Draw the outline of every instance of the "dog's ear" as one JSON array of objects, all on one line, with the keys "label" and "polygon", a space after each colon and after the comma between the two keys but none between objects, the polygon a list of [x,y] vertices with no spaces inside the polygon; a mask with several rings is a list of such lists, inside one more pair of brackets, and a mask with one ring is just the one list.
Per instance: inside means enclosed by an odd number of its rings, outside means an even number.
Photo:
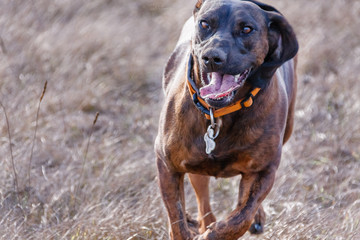
[{"label": "dog's ear", "polygon": [[257,1],[251,0],[244,0],[247,1],[251,2],[257,5],[262,9],[266,11],[270,11],[279,13],[280,14],[281,14],[277,9],[271,6]]},{"label": "dog's ear", "polygon": [[277,12],[270,11],[272,12],[266,12],[268,17],[268,31],[269,51],[267,56],[265,60],[268,64],[276,65],[280,65],[290,59],[294,57],[298,51],[298,42],[295,33],[293,29],[286,19],[280,14]]},{"label": "dog's ear", "polygon": [[264,62],[258,69],[254,74],[251,81],[253,85],[262,88],[267,87],[265,86],[270,82],[266,79],[271,79],[277,68],[281,66],[285,62],[289,60],[295,56],[299,48],[297,39],[293,29],[288,22],[277,9],[269,5],[264,4],[256,1],[250,0],[246,0],[254,3],[260,7],[265,13],[267,21],[269,50],[266,57]]},{"label": "dog's ear", "polygon": [[267,15],[268,21],[268,30],[269,48],[269,52],[265,61],[270,65],[280,65],[295,56],[298,50],[298,44],[295,33],[290,25],[287,21],[277,9],[271,6],[257,1],[251,0],[245,0],[253,3],[257,5],[264,10]]},{"label": "dog's ear", "polygon": [[194,16],[200,9],[202,5],[205,1],[206,0],[198,0],[193,11]]}]

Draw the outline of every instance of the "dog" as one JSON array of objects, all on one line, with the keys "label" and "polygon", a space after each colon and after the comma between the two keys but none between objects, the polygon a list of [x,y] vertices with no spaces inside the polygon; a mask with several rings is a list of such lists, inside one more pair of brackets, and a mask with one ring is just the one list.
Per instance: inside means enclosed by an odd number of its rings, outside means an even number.
[{"label": "dog", "polygon": [[[185,24],[177,44],[165,67],[163,77],[163,87],[165,99],[160,116],[158,132],[155,142],[155,149],[159,183],[162,198],[168,213],[170,239],[237,239],[249,230],[252,233],[260,233],[264,231],[265,215],[261,204],[273,186],[276,171],[279,166],[283,145],[292,134],[297,80],[296,69],[298,42],[293,29],[283,15],[272,6],[251,0],[198,0],[194,9],[193,15]],[[231,177],[241,175],[237,206],[225,219],[217,222],[209,204],[209,177]],[[187,173],[196,195],[198,207],[197,221],[191,219],[185,211],[184,178]]]}]

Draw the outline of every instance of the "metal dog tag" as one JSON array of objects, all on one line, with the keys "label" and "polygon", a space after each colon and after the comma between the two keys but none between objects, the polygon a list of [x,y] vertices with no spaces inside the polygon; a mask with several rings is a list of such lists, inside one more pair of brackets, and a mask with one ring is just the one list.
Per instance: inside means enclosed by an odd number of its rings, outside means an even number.
[{"label": "metal dog tag", "polygon": [[210,125],[207,131],[204,136],[204,140],[206,145],[206,153],[209,154],[215,149],[216,145],[215,141],[214,140],[214,131],[211,127],[211,125]]},{"label": "metal dog tag", "polygon": [[216,124],[212,108],[209,109],[210,113],[210,116],[211,124],[208,126],[207,131],[204,136],[204,140],[206,145],[206,153],[209,154],[214,150],[216,146],[215,139],[219,134],[220,129],[220,125],[218,124]]}]

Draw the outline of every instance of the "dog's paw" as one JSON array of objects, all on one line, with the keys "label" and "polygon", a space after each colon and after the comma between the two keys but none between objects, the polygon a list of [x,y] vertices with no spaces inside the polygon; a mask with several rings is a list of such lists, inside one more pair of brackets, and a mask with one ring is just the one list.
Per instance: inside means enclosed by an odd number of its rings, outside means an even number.
[{"label": "dog's paw", "polygon": [[211,232],[212,231],[208,230],[203,233],[203,234],[195,236],[193,239],[194,240],[209,240],[214,239],[214,240],[217,238],[212,238],[210,235]]},{"label": "dog's paw", "polygon": [[252,234],[260,234],[264,232],[264,228],[261,223],[258,223],[254,222],[249,229],[249,232]]},{"label": "dog's paw", "polygon": [[190,230],[190,231],[196,235],[200,234],[199,233],[198,228],[199,230],[199,224],[197,220],[192,219],[190,215],[187,212],[186,217],[187,223]]},{"label": "dog's paw", "polygon": [[195,237],[194,240],[213,240],[224,239],[224,231],[226,227],[226,223],[221,221],[219,222],[214,222],[207,226],[207,230],[202,234]]},{"label": "dog's paw", "polygon": [[249,232],[252,234],[260,234],[264,232],[264,228],[266,217],[266,215],[261,205],[258,209],[253,222],[249,229]]}]

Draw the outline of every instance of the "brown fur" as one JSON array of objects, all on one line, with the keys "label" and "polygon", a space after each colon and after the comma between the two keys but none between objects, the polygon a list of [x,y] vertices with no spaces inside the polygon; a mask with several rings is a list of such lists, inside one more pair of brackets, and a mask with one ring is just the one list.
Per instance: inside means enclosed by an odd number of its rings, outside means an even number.
[{"label": "brown fur", "polygon": [[[282,146],[290,137],[293,126],[293,122],[296,86],[295,62],[288,59],[296,55],[292,53],[282,59],[268,60],[282,63],[271,69],[272,73],[266,85],[255,98],[253,106],[221,117],[217,121],[221,121],[220,135],[216,139],[216,149],[209,155],[205,153],[205,144],[203,137],[209,123],[204,116],[194,105],[186,85],[186,65],[190,54],[194,56],[195,83],[201,87],[200,76],[201,60],[195,37],[190,38],[186,31],[194,27],[191,18],[185,26],[177,46],[169,60],[165,69],[163,81],[165,96],[165,102],[161,113],[158,134],[155,146],[160,187],[163,200],[169,215],[170,233],[172,239],[237,239],[250,229],[253,234],[262,232],[265,220],[265,213],[260,205],[272,187],[281,156]],[[225,219],[218,222],[210,210],[208,185],[209,176],[222,177],[230,177],[242,174],[237,207]],[[186,213],[184,196],[183,181],[185,173],[189,173],[189,177],[196,194],[198,206],[198,225],[188,218]],[[271,35],[265,39],[263,33],[262,38],[251,44],[256,46],[251,54],[256,55],[260,75],[269,69],[261,70],[266,62],[265,58],[272,50]],[[236,94],[234,101],[243,97],[252,89],[251,78]],[[261,9],[256,7],[252,3],[243,5],[254,12],[254,18],[264,19],[260,14]],[[201,8],[205,1],[199,1],[196,5],[194,19],[201,13]],[[283,45],[282,50],[288,48],[286,40],[282,34]],[[269,6],[255,2],[264,10]],[[295,50],[290,50],[296,53],[297,49],[297,43],[295,38]],[[212,46],[205,51],[218,48]],[[293,30],[286,25],[288,31]],[[276,68],[278,73],[274,74]]]}]

